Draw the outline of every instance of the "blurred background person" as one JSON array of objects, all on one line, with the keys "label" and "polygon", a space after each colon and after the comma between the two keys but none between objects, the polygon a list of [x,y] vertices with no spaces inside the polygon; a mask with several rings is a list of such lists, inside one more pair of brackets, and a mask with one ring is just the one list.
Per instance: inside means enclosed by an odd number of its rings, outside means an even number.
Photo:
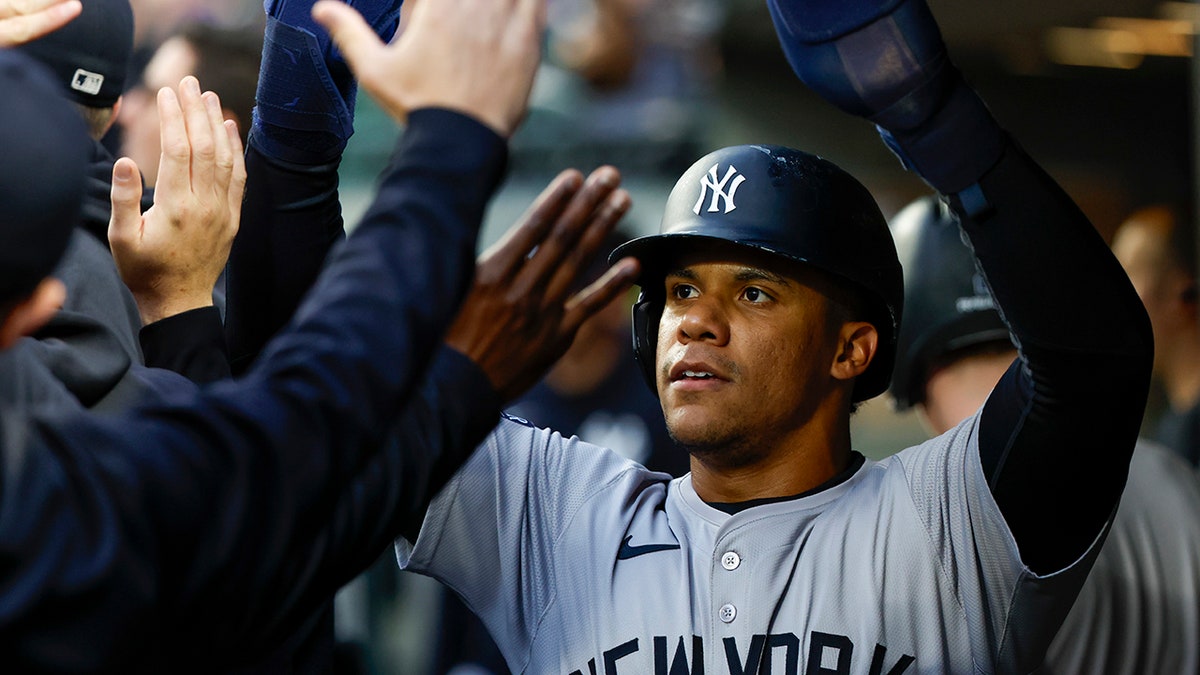
[{"label": "blurred background person", "polygon": [[518,150],[550,159],[573,156],[587,164],[596,163],[598,155],[611,162],[616,156],[624,171],[675,174],[685,168],[703,148],[712,113],[713,84],[722,69],[716,38],[724,17],[724,4],[715,0],[551,0],[549,7],[548,47],[533,101],[532,115],[541,116],[539,130],[516,136]]},{"label": "blurred background person", "polygon": [[[1200,672],[1200,481],[1194,471],[1168,449],[1152,442],[1139,441],[1131,462],[1126,487],[1107,538],[1088,577],[1047,654],[1042,673],[1103,673],[1107,675]],[[939,435],[977,412],[1003,374],[1013,365],[1017,354],[983,277],[963,240],[955,217],[941,202],[929,196],[913,203],[893,217],[891,224],[905,276],[905,303],[891,392],[899,410],[915,408],[931,432]],[[1078,448],[1080,464],[1088,462],[1087,448]]]},{"label": "blurred background person", "polygon": [[1112,243],[1114,253],[1127,272],[1146,308],[1150,318],[1155,341],[1154,374],[1165,395],[1166,403],[1153,426],[1152,438],[1168,446],[1195,467],[1200,465],[1200,317],[1195,258],[1196,252],[1194,224],[1188,216],[1189,210],[1173,205],[1161,203],[1137,209],[1118,228]]},{"label": "blurred background person", "polygon": [[224,27],[249,27],[257,24],[261,29],[262,2],[255,0],[131,0],[137,21],[134,37],[134,74],[138,73],[161,44],[179,31],[180,27],[188,23],[201,22]]},{"label": "blurred background person", "polygon": [[242,28],[221,26],[203,22],[192,22],[184,25],[158,47],[142,72],[138,83],[126,93],[118,118],[121,131],[121,154],[132,158],[143,171],[146,186],[152,187],[157,179],[158,158],[161,152],[155,94],[162,86],[175,86],[186,75],[196,76],[205,88],[217,94],[222,102],[225,118],[236,121],[245,143],[255,102],[263,39],[262,29],[258,27]]},{"label": "blurred background person", "polygon": [[[113,125],[123,103],[133,46],[134,18],[129,0],[88,0],[78,18],[61,29],[17,48],[50,68],[64,93],[84,118],[94,143],[91,148],[87,187],[82,216],[84,228],[107,247],[107,231],[110,211],[109,194],[114,157],[99,142]],[[170,86],[179,84],[177,78]]]}]

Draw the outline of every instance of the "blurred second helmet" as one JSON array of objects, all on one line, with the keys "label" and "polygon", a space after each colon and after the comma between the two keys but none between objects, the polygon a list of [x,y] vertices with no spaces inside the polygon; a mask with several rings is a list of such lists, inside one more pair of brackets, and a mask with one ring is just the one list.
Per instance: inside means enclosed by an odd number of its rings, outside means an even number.
[{"label": "blurred second helmet", "polygon": [[929,369],[939,358],[957,350],[987,343],[1010,340],[1010,334],[999,313],[985,278],[979,269],[972,251],[964,240],[956,217],[943,202],[931,196],[915,200],[894,216],[891,224],[892,232],[904,270],[905,286],[904,290],[905,320],[899,334],[896,363],[891,386],[896,409],[903,411],[922,402]]}]

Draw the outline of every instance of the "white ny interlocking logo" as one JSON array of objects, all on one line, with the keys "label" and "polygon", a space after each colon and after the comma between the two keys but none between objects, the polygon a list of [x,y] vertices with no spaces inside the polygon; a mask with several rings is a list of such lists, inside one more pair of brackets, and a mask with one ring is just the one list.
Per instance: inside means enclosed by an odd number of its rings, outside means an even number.
[{"label": "white ny interlocking logo", "polygon": [[[724,200],[724,213],[728,213],[735,209],[734,197],[739,186],[746,180],[745,176],[739,174],[733,165],[729,166],[723,178],[718,180],[719,163],[713,165],[701,181],[700,194],[692,211],[699,216],[702,205],[710,188],[712,192],[712,197],[707,211],[711,213],[719,211],[719,201]],[[728,183],[728,192],[724,191]]]}]

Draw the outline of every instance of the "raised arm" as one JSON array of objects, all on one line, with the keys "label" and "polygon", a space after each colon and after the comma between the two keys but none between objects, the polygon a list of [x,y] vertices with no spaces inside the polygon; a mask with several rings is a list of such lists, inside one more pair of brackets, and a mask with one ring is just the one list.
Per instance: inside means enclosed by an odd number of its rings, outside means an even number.
[{"label": "raised arm", "polygon": [[[285,325],[319,273],[331,248],[345,236],[338,194],[338,169],[342,153],[353,130],[357,82],[329,33],[318,26],[311,15],[312,1],[274,0],[266,4],[267,20],[254,119],[250,131],[246,159],[248,176],[242,228],[233,245],[226,278],[226,336],[235,373],[244,371],[274,334]],[[401,0],[368,0],[354,5],[382,43],[390,40],[396,29]]]},{"label": "raised arm", "polygon": [[1147,317],[1125,275],[1092,225],[1056,183],[1003,131],[948,57],[932,15],[922,0],[857,1],[767,0],[780,38],[792,67],[806,84],[843,110],[870,119],[902,162],[947,198],[960,219],[1021,354],[1019,360],[987,401],[980,423],[980,456],[993,494],[1030,567],[1039,572],[1056,571],[1073,561],[1091,544],[1111,514],[1121,492],[1148,391],[1152,344]]},{"label": "raised arm", "polygon": [[[115,420],[78,417],[43,421],[32,428],[2,418],[7,449],[25,448],[22,461],[5,462],[5,500],[0,518],[0,543],[24,551],[21,567],[6,578],[26,590],[0,613],[0,643],[13,664],[37,656],[45,664],[95,653],[97,669],[122,670],[132,661],[151,671],[180,656],[201,664],[243,637],[277,629],[325,599],[316,589],[335,587],[334,570],[321,565],[332,553],[317,539],[340,494],[379,452],[384,432],[418,382],[469,284],[477,231],[487,199],[502,174],[506,137],[518,122],[537,62],[541,12],[538,0],[487,1],[449,0],[424,4],[404,38],[372,57],[387,66],[374,75],[381,94],[396,81],[428,96],[405,99],[406,132],[363,224],[339,251],[292,323],[241,381],[221,383],[180,404],[143,408]],[[491,100],[445,94],[446,83],[490,89]],[[354,16],[342,13],[329,17],[337,35],[358,37]],[[55,522],[54,532],[71,532],[70,540],[48,539],[29,522]],[[429,67],[449,46],[458,50],[451,72]],[[300,546],[322,558],[301,560],[289,555]],[[247,622],[246,616],[268,617],[262,626]],[[9,495],[24,495],[19,514]],[[404,50],[405,59],[391,59],[392,50]]]}]

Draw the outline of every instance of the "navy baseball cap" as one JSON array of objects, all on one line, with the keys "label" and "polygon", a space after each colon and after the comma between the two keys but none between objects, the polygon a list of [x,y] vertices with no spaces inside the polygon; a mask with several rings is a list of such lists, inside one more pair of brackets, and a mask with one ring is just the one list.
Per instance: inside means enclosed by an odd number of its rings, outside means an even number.
[{"label": "navy baseball cap", "polygon": [[0,50],[0,148],[4,148],[5,160],[0,167],[0,303],[20,298],[33,290],[41,280],[50,275],[65,250],[72,231],[78,219],[84,192],[85,175],[91,143],[82,118],[63,96],[50,71],[27,56],[13,50]]},{"label": "navy baseball cap", "polygon": [[18,48],[49,67],[72,100],[89,107],[104,108],[114,105],[124,91],[133,47],[134,20],[130,0],[84,0],[81,14],[62,28]]}]

